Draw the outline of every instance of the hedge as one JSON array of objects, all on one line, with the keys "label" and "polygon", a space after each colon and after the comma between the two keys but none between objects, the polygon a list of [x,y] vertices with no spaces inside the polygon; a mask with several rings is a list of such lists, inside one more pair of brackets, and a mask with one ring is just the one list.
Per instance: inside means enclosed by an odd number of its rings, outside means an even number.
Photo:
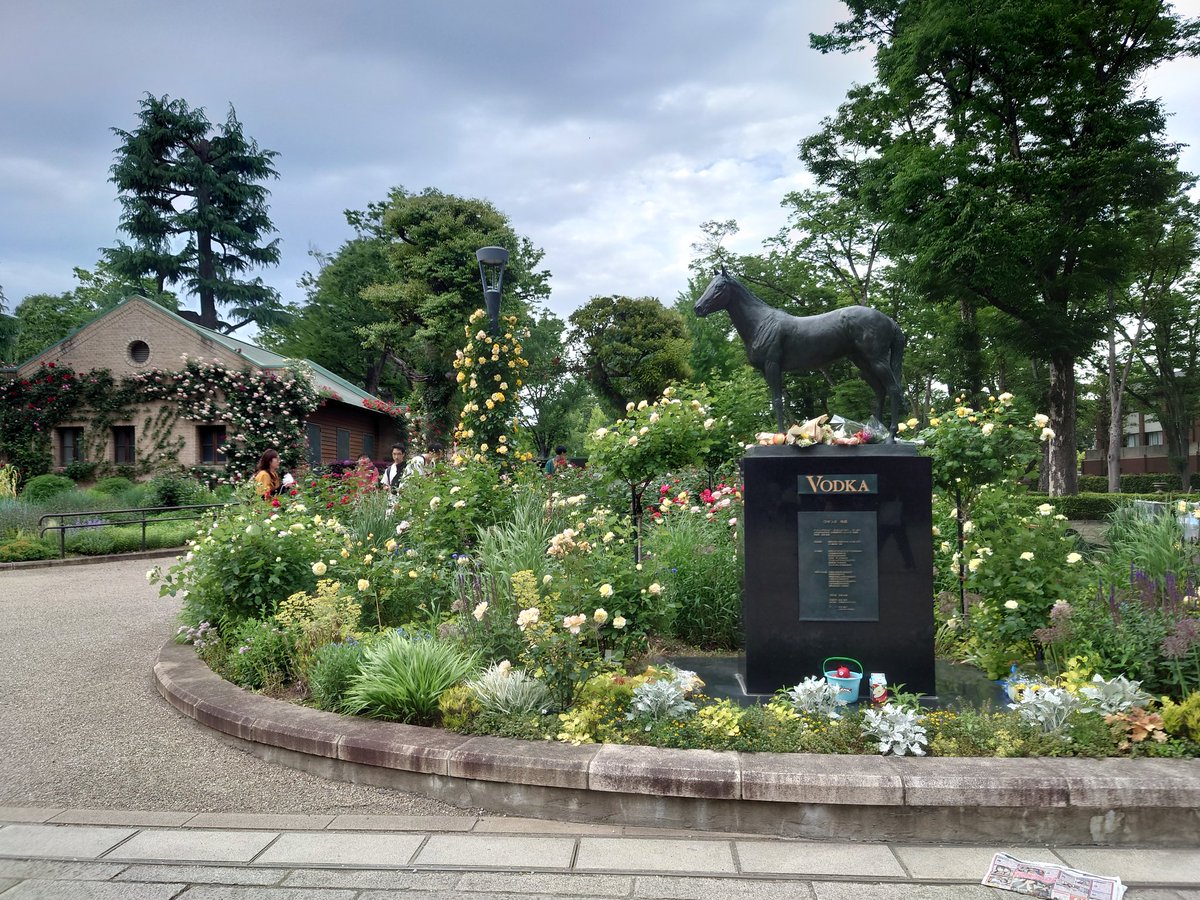
[{"label": "hedge", "polygon": [[[1044,503],[1050,503],[1056,511],[1064,515],[1069,519],[1084,520],[1105,520],[1118,506],[1137,500],[1163,502],[1167,495],[1158,492],[1148,493],[1128,493],[1112,494],[1097,492],[1081,492],[1075,495],[1050,498],[1047,494],[1031,493],[1027,495],[1029,508],[1031,512]],[[1187,498],[1194,503],[1198,498],[1176,493],[1169,496],[1171,501]]]}]

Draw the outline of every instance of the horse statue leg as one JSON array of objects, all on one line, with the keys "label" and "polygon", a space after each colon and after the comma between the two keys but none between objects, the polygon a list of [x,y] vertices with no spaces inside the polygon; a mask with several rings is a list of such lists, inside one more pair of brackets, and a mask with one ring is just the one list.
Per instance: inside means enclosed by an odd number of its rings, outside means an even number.
[{"label": "horse statue leg", "polygon": [[762,372],[771,392],[773,409],[776,415],[778,432],[782,434],[785,430],[783,403],[783,384],[781,366],[776,362],[767,362],[762,368]]}]

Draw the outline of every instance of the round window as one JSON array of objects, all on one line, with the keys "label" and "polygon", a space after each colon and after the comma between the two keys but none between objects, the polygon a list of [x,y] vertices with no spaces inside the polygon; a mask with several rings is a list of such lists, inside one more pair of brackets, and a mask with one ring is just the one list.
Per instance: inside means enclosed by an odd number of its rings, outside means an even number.
[{"label": "round window", "polygon": [[140,364],[144,363],[148,360],[150,353],[150,348],[146,342],[139,340],[132,341],[128,348],[129,357],[135,363]]}]

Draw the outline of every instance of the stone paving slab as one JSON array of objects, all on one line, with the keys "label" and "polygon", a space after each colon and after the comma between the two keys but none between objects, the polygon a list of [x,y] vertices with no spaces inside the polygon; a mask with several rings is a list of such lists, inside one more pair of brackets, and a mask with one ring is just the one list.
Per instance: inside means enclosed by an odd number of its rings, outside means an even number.
[{"label": "stone paving slab", "polygon": [[0,822],[17,823],[44,823],[61,813],[66,811],[62,808],[52,809],[37,807],[24,807],[0,806]]},{"label": "stone paving slab", "polygon": [[575,842],[572,838],[465,834],[461,835],[433,835],[421,850],[414,863],[423,866],[525,868],[564,868],[570,867],[575,849]]},{"label": "stone paving slab", "polygon": [[[852,881],[832,882],[816,882],[812,885],[817,900],[1013,900],[1021,895],[977,885],[919,885],[888,883],[883,884]],[[1126,894],[1126,900],[1138,900],[1131,894]]]},{"label": "stone paving slab", "polygon": [[[186,900],[353,900],[360,896],[353,890],[329,889],[265,887],[233,887],[206,885],[190,889],[185,896]],[[410,895],[409,900],[417,900]]]},{"label": "stone paving slab", "polygon": [[649,900],[814,900],[813,887],[806,881],[759,880],[720,878],[651,876],[637,876],[634,881],[633,897]]},{"label": "stone paving slab", "polygon": [[1200,850],[1110,849],[1059,849],[1058,853],[1071,867],[1101,875],[1118,875],[1126,883],[1134,882],[1146,884],[1196,884],[1200,879]]},{"label": "stone paving slab", "polygon": [[416,852],[425,841],[424,835],[363,833],[302,832],[284,834],[255,859],[256,863],[279,865],[311,865],[382,866],[395,867],[408,865]]},{"label": "stone paving slab", "polygon": [[95,859],[135,834],[134,829],[64,825],[34,825],[17,824],[0,827],[0,855],[19,857],[44,857],[75,859]]},{"label": "stone paving slab", "polygon": [[128,867],[124,864],[66,861],[35,859],[0,859],[0,877],[23,879],[65,879],[106,881],[115,878]]},{"label": "stone paving slab", "polygon": [[126,882],[181,882],[191,884],[221,884],[266,886],[278,884],[289,874],[289,869],[242,866],[218,866],[155,864],[133,864],[126,867],[112,880]]},{"label": "stone paving slab", "polygon": [[887,846],[844,843],[736,841],[735,847],[743,873],[836,876],[875,876],[904,878],[905,871]]},{"label": "stone paving slab", "polygon": [[426,892],[451,889],[460,877],[458,872],[433,872],[384,870],[326,869],[301,869],[292,872],[281,882],[284,887],[305,887],[396,890],[411,892]]},{"label": "stone paving slab", "polygon": [[940,881],[958,880],[979,882],[987,871],[994,853],[1004,852],[1023,860],[1064,863],[1049,847],[949,847],[893,846],[892,851],[912,878]]},{"label": "stone paving slab", "polygon": [[327,827],[328,830],[399,831],[433,831],[440,832],[461,831],[465,832],[473,829],[477,820],[469,817],[435,816],[384,816],[353,814],[336,816]]},{"label": "stone paving slab", "polygon": [[139,832],[117,850],[111,858],[115,859],[143,861],[248,863],[278,837],[278,833],[253,831],[220,831],[147,829]]},{"label": "stone paving slab", "polygon": [[107,825],[136,827],[171,826],[182,826],[194,817],[193,813],[181,812],[68,809],[50,818],[47,822],[56,824]]},{"label": "stone paving slab", "polygon": [[[141,884],[121,883],[29,880],[24,881],[4,893],[5,900],[171,900],[187,888],[187,884]],[[194,896],[190,891],[188,897]]]},{"label": "stone paving slab", "polygon": [[186,822],[188,828],[249,829],[277,831],[296,830],[317,830],[327,828],[335,817],[331,815],[218,813],[199,813]]},{"label": "stone paving slab", "polygon": [[512,817],[488,817],[477,819],[472,833],[514,833],[596,835],[622,835],[624,826],[584,823],[560,822],[547,820]]},{"label": "stone paving slab", "polygon": [[670,872],[726,874],[738,872],[730,846],[726,841],[686,841],[643,839],[639,840],[584,837],[580,840],[574,868],[578,870],[611,870],[623,872]]},{"label": "stone paving slab", "polygon": [[456,885],[458,891],[470,894],[485,893],[543,894],[558,897],[568,896],[609,897],[629,897],[634,879],[627,875],[570,874],[536,873],[499,873],[469,872],[463,874]]}]

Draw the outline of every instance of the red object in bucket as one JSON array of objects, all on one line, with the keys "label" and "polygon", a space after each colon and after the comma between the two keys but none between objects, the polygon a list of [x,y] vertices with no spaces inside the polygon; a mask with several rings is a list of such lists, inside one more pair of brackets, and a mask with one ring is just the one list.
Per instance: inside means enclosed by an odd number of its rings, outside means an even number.
[{"label": "red object in bucket", "polygon": [[847,678],[851,677],[851,671],[847,666],[843,665],[837,668],[835,672],[835,677],[842,678]]}]

